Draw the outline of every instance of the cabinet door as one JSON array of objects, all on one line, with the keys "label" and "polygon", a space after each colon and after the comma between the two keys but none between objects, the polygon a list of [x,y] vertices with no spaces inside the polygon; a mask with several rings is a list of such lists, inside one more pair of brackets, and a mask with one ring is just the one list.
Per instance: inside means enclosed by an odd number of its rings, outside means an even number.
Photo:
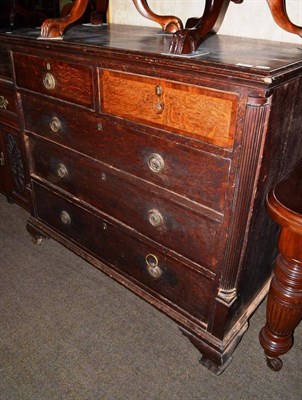
[{"label": "cabinet door", "polygon": [[3,125],[1,129],[2,131],[3,154],[5,159],[6,169],[5,173],[6,177],[6,193],[9,198],[25,208],[28,208],[29,198],[26,184],[28,181],[27,175],[25,167],[25,162],[21,144],[18,131],[12,128]]},{"label": "cabinet door", "polygon": [[8,194],[8,188],[9,174],[7,166],[7,161],[4,144],[2,130],[2,129],[0,124],[0,192],[6,195]]}]

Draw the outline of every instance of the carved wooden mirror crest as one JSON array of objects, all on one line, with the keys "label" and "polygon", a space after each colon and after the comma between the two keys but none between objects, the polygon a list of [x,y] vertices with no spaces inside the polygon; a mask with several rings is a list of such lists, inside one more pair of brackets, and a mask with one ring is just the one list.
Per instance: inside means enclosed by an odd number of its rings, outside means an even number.
[{"label": "carved wooden mirror crest", "polygon": [[[177,16],[159,15],[150,10],[147,0],[132,0],[136,8],[141,15],[161,25],[164,32],[173,34],[169,50],[170,54],[186,54],[195,52],[199,46],[208,36],[217,32],[222,24],[225,15],[230,2],[240,3],[244,0],[205,0],[205,4],[202,16],[198,18],[188,18],[184,28],[181,20]],[[62,36],[66,27],[81,18],[87,7],[89,0],[74,0],[73,6],[67,15],[56,19],[48,19],[42,24],[41,33],[41,38],[54,38]],[[286,7],[286,0],[266,0],[269,6],[272,15],[276,23],[284,30],[302,36],[302,27],[293,24],[287,14]],[[106,14],[109,0],[96,0],[96,9],[91,15],[91,23],[96,24],[102,22],[102,16]]]}]

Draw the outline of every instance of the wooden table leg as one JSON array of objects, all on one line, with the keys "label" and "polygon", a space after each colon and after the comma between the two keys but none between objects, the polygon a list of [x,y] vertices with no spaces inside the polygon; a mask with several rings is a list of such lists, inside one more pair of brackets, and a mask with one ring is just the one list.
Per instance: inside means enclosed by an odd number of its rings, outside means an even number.
[{"label": "wooden table leg", "polygon": [[282,369],[282,362],[279,356],[289,351],[293,344],[293,332],[302,317],[302,159],[291,172],[287,178],[282,181],[269,193],[266,204],[267,209],[273,220],[281,226],[281,230],[278,244],[279,254],[276,261],[275,269],[268,296],[267,309],[267,323],[262,329],[259,336],[260,342],[266,355],[268,366],[275,371]]},{"label": "wooden table leg", "polygon": [[267,359],[267,363],[270,368],[275,371],[279,371],[282,367],[283,363],[279,357],[289,351],[293,344],[293,333],[302,316],[302,263],[279,255],[276,263],[275,274],[272,280],[269,292],[267,306],[267,322],[260,332],[260,342],[265,352]]}]

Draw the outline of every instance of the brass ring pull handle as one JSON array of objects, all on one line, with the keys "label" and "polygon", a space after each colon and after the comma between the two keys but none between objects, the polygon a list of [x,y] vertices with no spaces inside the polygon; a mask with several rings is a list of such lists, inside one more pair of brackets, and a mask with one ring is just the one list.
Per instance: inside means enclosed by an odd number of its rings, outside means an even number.
[{"label": "brass ring pull handle", "polygon": [[7,99],[3,96],[1,94],[0,99],[0,108],[7,109],[7,107],[9,103]]},{"label": "brass ring pull handle", "polygon": [[56,171],[57,174],[59,178],[64,178],[68,175],[68,171],[66,166],[64,164],[60,163],[57,168]]},{"label": "brass ring pull handle", "polygon": [[60,214],[60,218],[61,222],[65,225],[70,225],[71,221],[71,217],[70,217],[69,213],[63,210]]},{"label": "brass ring pull handle", "polygon": [[60,118],[54,117],[53,117],[50,122],[49,125],[52,132],[56,133],[60,131],[61,127],[61,123],[59,119]]},{"label": "brass ring pull handle", "polygon": [[44,76],[43,80],[43,84],[46,89],[51,90],[55,89],[56,83],[55,77],[49,72],[47,72]]},{"label": "brass ring pull handle", "polygon": [[157,227],[158,227],[162,226],[164,221],[163,218],[162,214],[157,210],[155,209],[151,209],[150,211],[149,209],[148,220],[152,226]]},{"label": "brass ring pull handle", "polygon": [[155,255],[151,254],[147,254],[145,258],[147,270],[150,275],[154,278],[156,279],[160,278],[163,272],[161,268],[158,265],[158,259]]},{"label": "brass ring pull handle", "polygon": [[164,160],[160,154],[154,153],[155,154],[151,154],[148,161],[148,165],[149,167],[152,172],[159,173],[163,171],[165,167],[165,163]]}]

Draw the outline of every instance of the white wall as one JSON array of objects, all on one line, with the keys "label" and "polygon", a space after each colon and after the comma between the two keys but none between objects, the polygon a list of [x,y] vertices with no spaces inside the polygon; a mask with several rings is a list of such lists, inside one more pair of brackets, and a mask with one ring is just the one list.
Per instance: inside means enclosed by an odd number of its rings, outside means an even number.
[{"label": "white wall", "polygon": [[[270,13],[269,8],[265,0],[244,0],[243,4],[236,4],[231,2],[219,33],[228,35],[267,39],[279,41],[302,43],[302,39],[297,35],[290,34],[281,29],[274,21]],[[204,4],[204,0],[149,0],[148,3],[153,11],[159,14],[177,15],[185,24],[186,18],[195,16],[198,17],[202,15]],[[151,26],[159,26],[144,18],[139,14],[133,4],[132,0],[109,0],[109,19],[112,23]],[[302,25],[302,0],[287,0],[287,11],[294,24]]]}]

